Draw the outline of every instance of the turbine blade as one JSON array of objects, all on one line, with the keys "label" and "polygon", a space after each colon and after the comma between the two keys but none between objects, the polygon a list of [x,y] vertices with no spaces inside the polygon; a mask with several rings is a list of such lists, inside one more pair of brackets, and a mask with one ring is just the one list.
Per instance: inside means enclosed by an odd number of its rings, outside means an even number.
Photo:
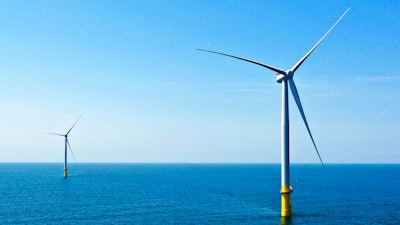
[{"label": "turbine blade", "polygon": [[291,71],[295,72],[301,65],[309,56],[319,45],[333,29],[341,20],[347,13],[350,9],[349,7],[342,15],[330,28],[323,36],[314,46],[302,59],[295,64],[291,70]]},{"label": "turbine blade", "polygon": [[285,71],[275,67],[271,66],[258,62],[248,59],[227,54],[213,51],[201,49],[196,49],[196,50],[218,54],[234,58],[245,61],[255,64],[259,65],[266,68],[276,72],[285,74]]},{"label": "turbine blade", "polygon": [[288,80],[292,94],[295,100],[299,110],[304,122],[310,137],[315,148],[316,152],[323,167],[325,170],[325,166],[320,155],[314,140],[312,135],[308,124],[303,110],[296,86],[293,80],[291,79]]},{"label": "turbine blade", "polygon": [[82,113],[75,122],[72,126],[68,131],[66,134],[67,136],[70,132],[74,127],[80,119],[82,117],[83,113]]},{"label": "turbine blade", "polygon": [[70,152],[71,152],[74,159],[75,161],[76,159],[73,152],[69,142],[68,139],[66,141],[70,150]]},{"label": "turbine blade", "polygon": [[52,133],[44,133],[47,134],[60,136],[66,136],[64,134]]}]

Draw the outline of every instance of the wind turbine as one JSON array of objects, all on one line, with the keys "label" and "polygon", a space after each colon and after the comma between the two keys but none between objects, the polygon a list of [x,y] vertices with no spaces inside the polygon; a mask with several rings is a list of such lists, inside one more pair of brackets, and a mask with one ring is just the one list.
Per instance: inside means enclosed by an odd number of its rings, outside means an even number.
[{"label": "wind turbine", "polygon": [[47,133],[52,135],[63,136],[65,139],[65,148],[64,165],[64,175],[65,179],[68,175],[67,169],[68,171],[67,164],[67,149],[69,148],[72,154],[73,158],[75,158],[73,153],[72,150],[72,149],[68,140],[68,136],[71,131],[80,119],[82,117],[83,113],[82,113],[75,122],[72,126],[65,134],[53,133]]},{"label": "wind turbine", "polygon": [[288,85],[289,85],[294,99],[296,103],[313,144],[319,159],[323,167],[325,167],[318,150],[306,119],[297,89],[293,79],[294,74],[302,64],[319,45],[346,14],[350,9],[349,7],[330,28],[314,46],[289,70],[285,70],[252,60],[232,55],[219,52],[201,49],[196,49],[198,50],[217,54],[230,57],[252,63],[264,67],[277,73],[276,80],[278,83],[282,83],[282,114],[281,125],[282,129],[281,134],[281,206],[281,216],[292,216],[292,209],[290,201],[290,194],[293,190],[290,185],[289,166],[289,116],[288,93]]}]

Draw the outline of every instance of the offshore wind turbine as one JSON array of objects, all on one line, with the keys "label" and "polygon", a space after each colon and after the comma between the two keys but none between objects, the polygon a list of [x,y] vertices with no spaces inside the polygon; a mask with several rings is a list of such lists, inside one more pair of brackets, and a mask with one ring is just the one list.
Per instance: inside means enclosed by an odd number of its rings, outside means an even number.
[{"label": "offshore wind turbine", "polygon": [[322,166],[325,167],[318,150],[306,119],[304,112],[296,86],[293,79],[294,74],[301,65],[320,44],[351,8],[348,8],[311,49],[289,70],[285,70],[252,60],[232,55],[219,52],[201,49],[196,49],[198,50],[217,54],[230,57],[252,63],[264,67],[277,73],[276,80],[277,82],[282,84],[282,104],[281,133],[281,209],[281,216],[292,216],[292,207],[290,201],[290,194],[293,190],[290,185],[289,156],[289,116],[288,93],[289,85],[292,94],[303,120]]},{"label": "offshore wind turbine", "polygon": [[72,150],[72,149],[68,140],[68,136],[71,131],[80,119],[82,117],[83,113],[82,113],[75,122],[72,126],[65,134],[53,133],[47,133],[52,135],[63,136],[65,139],[65,143],[64,160],[64,178],[68,177],[67,157],[68,148],[69,148],[72,154],[73,158],[75,158],[73,153]]}]

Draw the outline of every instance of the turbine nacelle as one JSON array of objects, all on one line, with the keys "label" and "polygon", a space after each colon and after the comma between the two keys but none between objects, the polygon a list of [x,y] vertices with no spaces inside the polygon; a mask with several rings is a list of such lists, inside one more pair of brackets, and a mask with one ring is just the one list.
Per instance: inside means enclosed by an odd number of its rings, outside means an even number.
[{"label": "turbine nacelle", "polygon": [[276,81],[279,83],[281,83],[284,79],[289,80],[287,79],[292,79],[294,74],[294,72],[292,71],[286,71],[283,73],[277,73],[276,77]]}]

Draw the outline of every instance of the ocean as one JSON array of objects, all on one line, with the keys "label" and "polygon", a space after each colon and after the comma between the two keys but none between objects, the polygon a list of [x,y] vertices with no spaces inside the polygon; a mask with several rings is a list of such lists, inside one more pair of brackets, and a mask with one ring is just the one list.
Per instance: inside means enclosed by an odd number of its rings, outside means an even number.
[{"label": "ocean", "polygon": [[400,165],[376,164],[328,164],[325,171],[320,164],[291,164],[291,185],[295,191],[291,194],[293,215],[290,219],[280,217],[280,164],[99,164],[73,163],[69,164],[69,178],[63,179],[63,163],[0,163],[0,224],[400,224]]}]

